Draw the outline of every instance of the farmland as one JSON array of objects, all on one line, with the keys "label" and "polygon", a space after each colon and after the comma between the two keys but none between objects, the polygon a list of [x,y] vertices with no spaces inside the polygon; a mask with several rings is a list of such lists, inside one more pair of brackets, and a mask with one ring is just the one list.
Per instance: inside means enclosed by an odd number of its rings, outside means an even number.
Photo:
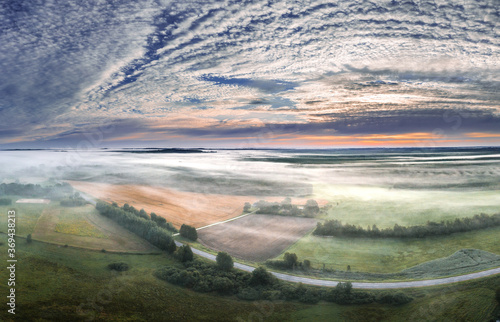
[{"label": "farmland", "polygon": [[[40,317],[44,320],[67,320],[78,321],[86,319],[107,320],[111,317],[116,320],[210,320],[227,321],[255,319],[261,318],[269,321],[326,320],[376,320],[399,321],[403,315],[407,321],[438,320],[489,320],[495,307],[494,292],[500,284],[500,277],[496,276],[469,282],[436,287],[412,289],[404,292],[415,298],[414,302],[401,306],[394,306],[385,304],[341,305],[321,302],[315,306],[294,302],[272,301],[250,302],[213,294],[200,294],[156,279],[152,274],[155,270],[166,265],[175,267],[180,265],[169,256],[157,255],[114,254],[82,249],[60,247],[35,241],[29,245],[20,238],[17,246],[19,258],[23,260],[17,272],[18,278],[25,285],[20,291],[17,303],[21,309],[16,314],[16,319],[30,320],[34,317]],[[130,271],[119,273],[110,271],[105,267],[112,262],[126,262],[130,267]],[[0,314],[0,320],[10,321],[5,309]],[[0,292],[7,293],[7,284],[1,283]],[[0,248],[0,252],[5,253],[7,245],[3,244]],[[0,276],[5,279],[5,271]]]},{"label": "farmland", "polygon": [[[18,235],[25,236],[33,232],[38,219],[44,210],[48,206],[44,204],[16,204],[11,206],[0,206],[0,210],[2,214],[6,214],[9,209],[16,209],[16,230]],[[0,218],[0,231],[6,232],[7,222],[7,216],[3,215]]]},{"label": "farmland", "polygon": [[201,243],[207,247],[220,251],[224,251],[238,258],[251,261],[263,261],[276,256],[306,233],[315,227],[316,220],[309,218],[303,218],[263,215],[250,215],[239,219],[225,223],[206,228],[198,231],[198,235]]},{"label": "farmland", "polygon": [[86,193],[107,202],[116,202],[121,206],[126,203],[138,209],[144,209],[148,212],[153,212],[175,225],[178,229],[182,224],[186,224],[196,227],[200,227],[217,222],[223,221],[237,216],[241,214],[243,210],[244,203],[256,201],[254,197],[235,196],[197,193],[177,191],[169,188],[138,185],[114,185],[108,184],[70,181],[69,183],[76,189]]},{"label": "farmland", "polygon": [[131,252],[154,252],[159,251],[154,247],[125,229],[117,225],[110,220],[99,215],[94,207],[90,205],[80,207],[67,208],[56,206],[50,206],[44,209],[42,214],[33,230],[32,239],[60,245],[65,245],[100,250],[104,249],[108,251]]},{"label": "farmland", "polygon": [[500,227],[437,237],[429,237],[421,239],[382,239],[360,238],[328,238],[314,236],[310,234],[301,239],[285,251],[296,253],[300,260],[309,259],[314,267],[321,268],[324,263],[328,269],[345,270],[349,264],[353,271],[380,273],[394,273],[413,266],[432,260],[449,256],[461,249],[471,248],[483,250],[496,254],[500,254],[500,245],[497,240],[500,233]]},{"label": "farmland", "polygon": [[496,190],[486,191],[482,190],[472,191],[428,190],[394,189],[381,186],[353,186],[345,185],[341,186],[320,184],[314,186],[315,197],[330,200],[331,208],[320,218],[325,219],[336,219],[349,224],[359,225],[363,227],[375,225],[380,228],[391,227],[395,224],[406,226],[424,224],[428,221],[452,220],[456,218],[467,217],[482,213],[493,214],[500,212],[500,192]]}]

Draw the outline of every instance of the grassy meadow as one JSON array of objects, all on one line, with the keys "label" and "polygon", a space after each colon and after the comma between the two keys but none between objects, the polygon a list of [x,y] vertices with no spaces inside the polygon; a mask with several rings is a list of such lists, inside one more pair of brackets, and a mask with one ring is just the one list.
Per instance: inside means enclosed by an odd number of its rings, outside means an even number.
[{"label": "grassy meadow", "polygon": [[392,189],[387,187],[357,186],[314,185],[314,198],[325,199],[330,202],[331,207],[317,219],[327,220],[334,219],[351,224],[360,225],[365,228],[375,224],[380,228],[392,227],[396,224],[404,226],[424,224],[428,221],[452,220],[456,218],[469,217],[482,213],[495,214],[500,212],[500,191],[492,190],[484,191],[428,190]]},{"label": "grassy meadow", "polygon": [[12,199],[12,205],[4,206],[0,206],[0,213],[2,214],[0,217],[0,232],[7,232],[7,217],[6,215],[8,211],[14,209],[16,212],[16,234],[21,236],[25,236],[33,232],[38,220],[42,213],[49,205],[45,204],[16,204],[15,201],[22,198],[15,196],[5,196]]},{"label": "grassy meadow", "polygon": [[[496,254],[500,254],[500,245],[498,236],[500,236],[500,227],[486,229],[463,233],[459,233],[446,236],[408,239],[388,239],[320,237],[308,234],[286,250],[285,252],[296,253],[300,260],[310,259],[313,268],[322,268],[324,263],[326,268],[338,270],[346,270],[348,264],[353,271],[377,273],[395,273],[407,268],[432,260],[449,256],[461,249],[473,248],[490,252]],[[277,258],[282,259],[283,254]]]},{"label": "grassy meadow", "polygon": [[[165,255],[116,254],[59,246],[37,242],[27,244],[25,239],[18,237],[17,244],[16,296],[17,300],[16,320],[29,320],[36,316],[38,321],[86,320],[103,321],[108,320],[131,321],[182,321],[205,320],[217,321],[252,320],[286,321],[377,320],[401,321],[442,320],[487,320],[495,309],[494,290],[500,286],[500,276],[470,282],[438,287],[403,290],[415,299],[412,303],[397,307],[388,305],[341,305],[326,303],[311,305],[292,302],[273,301],[249,302],[212,294],[201,294],[169,284],[157,279],[152,275],[155,270],[166,265],[180,265],[176,261]],[[126,262],[130,267],[129,271],[118,273],[108,270],[107,265],[114,262]],[[1,310],[0,317],[4,321],[12,320],[5,310]],[[7,285],[0,284],[0,292],[6,295]],[[7,254],[5,243],[0,248],[0,254]],[[1,270],[0,279],[5,280],[7,271]]]}]

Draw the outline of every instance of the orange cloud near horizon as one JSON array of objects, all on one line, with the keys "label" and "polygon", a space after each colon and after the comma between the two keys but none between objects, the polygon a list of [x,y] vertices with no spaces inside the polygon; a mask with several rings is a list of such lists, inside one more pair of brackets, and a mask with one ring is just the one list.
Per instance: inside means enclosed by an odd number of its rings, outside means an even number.
[{"label": "orange cloud near horizon", "polygon": [[392,134],[367,134],[335,135],[289,134],[283,133],[275,134],[271,132],[262,132],[265,134],[259,135],[227,137],[208,136],[192,137],[188,135],[179,135],[152,133],[138,133],[131,135],[114,138],[107,141],[127,141],[131,140],[146,141],[168,141],[176,138],[180,144],[195,145],[200,145],[201,142],[208,147],[211,143],[214,147],[220,146],[245,148],[250,147],[260,148],[258,147],[317,147],[321,148],[336,147],[419,147],[473,145],[496,144],[500,144],[500,133],[485,133],[475,132],[459,134],[447,135],[429,132],[416,132]]}]

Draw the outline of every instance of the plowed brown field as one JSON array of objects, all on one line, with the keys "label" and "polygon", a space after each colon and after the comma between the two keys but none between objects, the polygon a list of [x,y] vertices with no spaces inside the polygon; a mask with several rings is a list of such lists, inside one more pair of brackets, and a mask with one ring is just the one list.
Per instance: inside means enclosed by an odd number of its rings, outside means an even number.
[{"label": "plowed brown field", "polygon": [[316,226],[316,220],[312,218],[304,218],[266,215],[248,215],[248,216],[225,223],[220,224],[197,231],[201,243],[210,248],[219,251],[224,251],[235,257],[246,260],[253,261],[263,261],[277,256],[304,235]]},{"label": "plowed brown field", "polygon": [[167,221],[172,223],[178,228],[183,224],[187,224],[198,228],[203,226],[222,221],[238,216],[242,213],[245,202],[254,203],[258,198],[253,197],[210,194],[205,194],[179,191],[162,187],[155,187],[139,185],[118,185],[99,183],[72,181],[68,181],[74,188],[99,199],[108,202],[115,202],[122,206],[125,202],[139,210],[143,208],[148,213],[153,212],[160,216],[164,217]]}]

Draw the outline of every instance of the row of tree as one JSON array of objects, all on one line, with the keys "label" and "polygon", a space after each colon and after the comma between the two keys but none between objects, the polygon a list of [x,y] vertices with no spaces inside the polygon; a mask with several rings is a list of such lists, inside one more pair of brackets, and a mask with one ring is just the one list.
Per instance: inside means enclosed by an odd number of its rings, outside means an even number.
[{"label": "row of tree", "polygon": [[391,228],[380,229],[375,225],[369,226],[365,229],[362,227],[349,224],[343,224],[338,220],[330,220],[323,223],[318,223],[316,228],[313,234],[318,236],[359,237],[390,238],[420,238],[432,236],[446,235],[459,232],[464,232],[498,226],[500,225],[500,214],[489,215],[482,214],[469,217],[458,218],[452,221],[447,221],[435,222],[429,221],[424,225],[416,225],[407,227],[396,224]]},{"label": "row of tree", "polygon": [[231,257],[226,254],[218,253],[216,264],[194,260],[184,262],[184,268],[179,268],[168,266],[156,271],[155,276],[170,283],[192,289],[197,292],[209,293],[214,292],[227,295],[235,295],[242,300],[295,300],[305,303],[314,304],[321,300],[341,304],[347,304],[386,303],[394,305],[399,305],[411,302],[412,298],[401,292],[388,292],[378,293],[352,290],[351,282],[339,283],[332,289],[307,286],[300,284],[293,284],[280,281],[263,267],[258,267],[250,273],[232,269],[231,265],[225,266],[220,263],[232,263]]},{"label": "row of tree", "polygon": [[69,198],[61,200],[60,203],[61,206],[68,207],[77,207],[86,205],[88,203],[84,198],[83,199],[77,191],[75,194],[70,196]]},{"label": "row of tree", "polygon": [[51,186],[42,186],[38,184],[4,183],[0,184],[0,196],[5,195],[10,195],[28,197],[43,197],[55,199],[64,198],[73,193],[73,188],[68,183],[64,183],[58,184]]},{"label": "row of tree", "polygon": [[285,216],[308,217],[313,217],[319,213],[320,209],[318,204],[314,199],[307,200],[306,204],[301,210],[297,205],[293,205],[290,198],[288,197],[279,203],[277,202],[270,202],[263,200],[258,201],[255,206],[259,209],[255,213],[259,214],[280,215]]},{"label": "row of tree", "polygon": [[295,253],[291,253],[285,252],[283,260],[268,260],[265,262],[266,266],[267,266],[283,270],[297,269],[295,268],[308,270],[311,266],[311,264],[309,260],[305,260],[302,262],[298,261],[298,257]]},{"label": "row of tree", "polygon": [[145,218],[138,213],[131,211],[127,211],[122,208],[117,207],[116,204],[110,205],[100,201],[95,205],[100,214],[109,218],[115,221],[120,225],[141,237],[145,239],[152,244],[169,253],[175,253],[176,247],[173,237],[169,231],[161,227],[149,217]]},{"label": "row of tree", "polygon": [[[159,227],[166,229],[172,232],[177,233],[178,231],[171,223],[167,222],[165,218],[157,215],[153,212],[151,212],[149,216],[146,211],[143,209],[139,210],[132,206],[131,206],[127,203],[125,203],[122,208],[123,210],[127,212],[132,213],[137,216],[143,218],[147,220],[151,220],[156,223]],[[113,204],[114,207],[119,207],[114,201]]]}]

